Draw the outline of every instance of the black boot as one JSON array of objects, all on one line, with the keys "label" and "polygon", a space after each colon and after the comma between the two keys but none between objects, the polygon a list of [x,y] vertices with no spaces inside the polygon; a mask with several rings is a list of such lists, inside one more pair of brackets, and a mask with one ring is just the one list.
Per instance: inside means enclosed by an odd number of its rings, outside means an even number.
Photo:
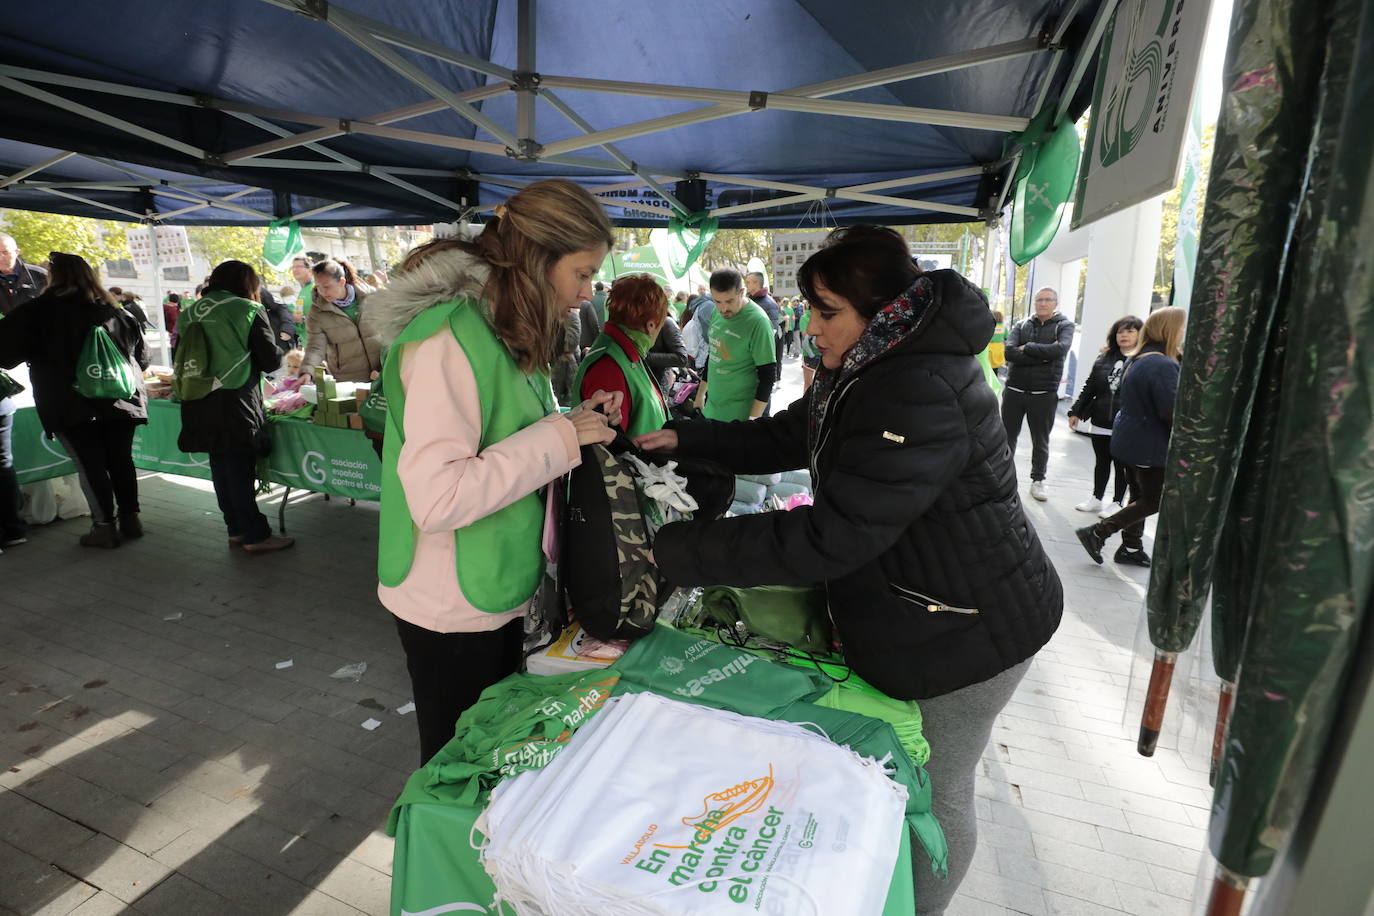
[{"label": "black boot", "polygon": [[1098,564],[1103,564],[1102,548],[1105,544],[1105,538],[1098,534],[1095,525],[1076,529],[1076,534],[1080,542],[1090,557]]},{"label": "black boot", "polygon": [[136,539],[144,536],[144,530],[138,512],[122,513],[119,517],[119,531],[124,539]]},{"label": "black boot", "polygon": [[1114,556],[1114,561],[1119,564],[1126,564],[1149,568],[1151,564],[1150,556],[1141,548],[1129,549],[1123,546],[1117,550]]},{"label": "black boot", "polygon": [[114,548],[119,546],[121,539],[114,523],[94,523],[90,532],[80,537],[79,541],[82,546],[110,548]]}]

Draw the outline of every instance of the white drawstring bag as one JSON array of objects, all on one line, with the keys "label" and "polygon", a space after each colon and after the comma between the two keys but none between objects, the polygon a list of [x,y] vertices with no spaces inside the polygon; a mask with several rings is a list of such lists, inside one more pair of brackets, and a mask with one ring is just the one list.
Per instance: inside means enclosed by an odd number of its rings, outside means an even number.
[{"label": "white drawstring bag", "polygon": [[621,916],[625,914],[694,914],[747,911],[805,916],[882,913],[904,828],[905,789],[887,777],[880,765],[796,724],[742,716],[644,693],[612,699],[549,766],[501,782],[477,827],[488,839],[481,858],[502,899],[524,916]]}]

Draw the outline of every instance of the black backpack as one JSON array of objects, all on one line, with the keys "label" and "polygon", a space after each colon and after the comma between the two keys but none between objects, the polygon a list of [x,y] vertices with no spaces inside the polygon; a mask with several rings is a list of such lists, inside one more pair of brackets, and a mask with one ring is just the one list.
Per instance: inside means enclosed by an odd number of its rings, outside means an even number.
[{"label": "black backpack", "polygon": [[672,589],[646,555],[653,547],[642,509],[637,477],[623,457],[631,453],[647,463],[662,465],[670,460],[677,461],[677,472],[688,479],[687,491],[700,505],[693,519],[716,519],[725,513],[733,494],[733,475],[713,462],[652,455],[638,450],[623,432],[618,432],[616,441],[609,446],[589,445],[582,448],[582,463],[569,474],[559,569],[565,594],[573,616],[590,635],[599,639],[636,639],[653,631],[658,610]]}]

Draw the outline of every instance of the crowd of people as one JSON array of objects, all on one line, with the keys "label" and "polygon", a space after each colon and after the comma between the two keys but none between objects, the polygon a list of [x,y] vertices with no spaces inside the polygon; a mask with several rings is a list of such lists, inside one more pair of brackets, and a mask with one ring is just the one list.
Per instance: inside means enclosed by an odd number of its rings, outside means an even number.
[{"label": "crowd of people", "polygon": [[[583,460],[582,447],[627,435],[643,450],[714,461],[739,474],[811,469],[815,504],[782,513],[670,523],[658,532],[650,558],[674,585],[822,586],[849,665],[892,698],[920,701],[938,816],[949,840],[950,880],[937,882],[923,864],[914,869],[920,913],[942,913],[972,859],[976,841],[974,781],[994,720],[1061,619],[1063,587],[1020,501],[1013,455],[1023,421],[1032,435],[1029,496],[1045,501],[1049,437],[1074,327],[1051,288],[1035,293],[1033,314],[1005,329],[983,293],[953,270],[921,271],[900,234],[873,225],[839,229],[796,271],[801,297],[774,300],[761,274],[718,268],[695,296],[669,294],[646,274],[592,284],[614,238],[598,200],[569,181],[534,183],[506,200],[476,238],[435,240],[410,252],[393,277],[360,278],[347,262],[322,256],[296,259],[294,309],[273,298],[251,266],[234,260],[218,264],[194,297],[168,297],[182,367],[193,352],[214,384],[199,392],[183,379],[181,449],[207,453],[229,543],[252,553],[288,548],[256,506],[255,465],[271,446],[259,380],[296,349],[301,377],[324,365],[336,379],[382,384],[388,405],[381,454],[377,597],[393,616],[412,683],[423,762],[452,738],[456,721],[485,688],[521,667],[525,616],[543,580],[550,536],[548,490]],[[93,270],[75,254],[51,253],[48,273],[19,259],[12,239],[0,240],[0,367],[29,362],[40,422],[73,456],[94,521],[82,544],[111,547],[142,534],[131,446],[135,427],[147,420],[145,392],[100,401],[75,392],[72,382],[87,337],[100,328],[131,367],[146,368],[142,311],[99,285]],[[1076,508],[1105,516],[1077,535],[1096,562],[1109,536],[1123,534],[1116,561],[1149,565],[1140,540],[1145,518],[1158,508],[1183,328],[1182,309],[1161,309],[1142,322],[1129,315],[1116,322],[1069,412],[1069,426],[1090,436],[1096,458],[1092,497]],[[6,546],[22,542],[8,438],[12,411],[0,400],[0,519]],[[802,360],[804,394],[776,411],[773,399],[784,360]],[[986,383],[979,357],[996,338],[1008,370],[1001,399]],[[694,403],[679,411],[665,394],[679,382],[699,379]],[[1113,470],[1115,512],[1102,510]]]}]

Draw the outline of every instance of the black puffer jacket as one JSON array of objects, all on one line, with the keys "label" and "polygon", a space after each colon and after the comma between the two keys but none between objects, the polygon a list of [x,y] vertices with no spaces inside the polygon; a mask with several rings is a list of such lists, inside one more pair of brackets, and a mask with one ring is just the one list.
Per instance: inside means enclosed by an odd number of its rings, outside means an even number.
[{"label": "black puffer jacket", "polygon": [[905,699],[938,696],[987,679],[1033,655],[1055,632],[1063,609],[1061,584],[1021,506],[996,396],[987,386],[976,358],[991,337],[994,321],[982,293],[953,271],[933,271],[934,301],[907,338],[836,388],[812,450],[808,446],[809,394],[773,418],[727,424],[707,421],[669,424],[679,432],[680,454],[716,459],[738,473],[768,473],[810,465],[817,484],[814,507],[717,521],[669,525],[658,532],[655,557],[666,577],[678,585],[824,584],[847,658],[862,676],[891,696]]},{"label": "black puffer jacket", "polygon": [[[11,368],[22,362],[28,361],[36,409],[44,429],[52,435],[87,422],[122,420],[137,423],[147,422],[146,392],[142,372],[148,365],[145,343],[137,320],[125,309],[91,301],[75,290],[47,290],[37,297],[22,304],[0,322],[0,367]],[[88,336],[95,325],[101,325],[135,368],[137,392],[127,400],[97,400],[84,397],[73,388],[77,364]]]},{"label": "black puffer jacket", "polygon": [[1094,427],[1104,430],[1110,430],[1119,407],[1119,385],[1128,359],[1118,350],[1113,349],[1101,354],[1094,363],[1077,399],[1068,412],[1068,416],[1090,421]]},{"label": "black puffer jacket", "polygon": [[1015,324],[1008,333],[1005,343],[1005,357],[1010,366],[1006,384],[1010,387],[1029,392],[1057,391],[1062,376],[1065,359],[1072,344],[1075,327],[1074,322],[1057,311],[1044,321],[1033,315]]}]

